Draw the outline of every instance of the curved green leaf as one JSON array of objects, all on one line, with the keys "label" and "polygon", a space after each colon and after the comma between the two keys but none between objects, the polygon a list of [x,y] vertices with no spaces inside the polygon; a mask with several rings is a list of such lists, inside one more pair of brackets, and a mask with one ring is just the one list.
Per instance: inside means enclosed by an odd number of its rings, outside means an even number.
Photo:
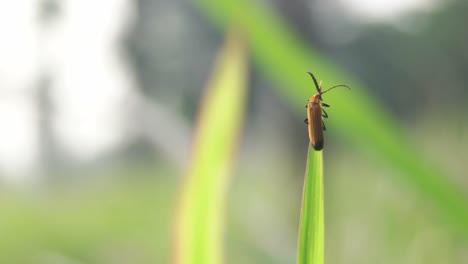
[{"label": "curved green leaf", "polygon": [[246,50],[241,35],[235,32],[231,32],[228,37],[219,57],[206,92],[198,118],[196,129],[191,163],[184,184],[180,198],[176,222],[176,234],[174,248],[174,263],[189,264],[194,263],[217,264],[222,262],[222,228],[225,196],[228,178],[231,170],[233,154],[236,148],[244,113],[247,73],[247,59]]},{"label": "curved green leaf", "polygon": [[323,156],[322,151],[315,151],[309,143],[308,155],[304,182],[302,204],[299,231],[298,254],[297,264],[324,264],[324,207],[323,168]]}]

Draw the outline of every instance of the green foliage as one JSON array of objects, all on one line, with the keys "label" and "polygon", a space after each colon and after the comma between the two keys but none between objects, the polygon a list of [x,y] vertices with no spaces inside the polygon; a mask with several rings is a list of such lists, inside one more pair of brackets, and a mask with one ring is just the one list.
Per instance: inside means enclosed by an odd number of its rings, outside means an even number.
[{"label": "green foliage", "polygon": [[304,189],[303,193],[301,217],[299,229],[298,258],[297,263],[304,264],[324,264],[324,215],[323,174],[323,151],[315,151],[311,145],[309,144],[306,169],[304,180]]},{"label": "green foliage", "polygon": [[83,182],[72,186],[55,186],[58,188],[49,188],[46,193],[17,193],[2,191],[0,195],[0,210],[2,217],[0,221],[0,251],[0,263],[52,263],[56,262],[101,264],[106,263],[114,263],[132,256],[134,261],[141,263],[166,263],[169,248],[168,241],[169,214],[174,188],[159,188],[155,191],[154,186],[174,186],[175,182],[169,177],[160,177],[156,179],[149,173],[162,173],[158,167],[145,167],[144,172],[133,168],[121,173],[131,180],[122,181],[114,178],[112,182],[107,182],[87,184]]},{"label": "green foliage", "polygon": [[213,264],[222,263],[222,229],[226,187],[232,164],[232,156],[236,148],[243,117],[247,74],[247,60],[246,51],[241,35],[233,31],[228,36],[213,72],[212,78],[207,88],[198,118],[195,142],[193,149],[191,164],[182,191],[177,216],[175,250],[174,262],[186,264],[194,263]]}]

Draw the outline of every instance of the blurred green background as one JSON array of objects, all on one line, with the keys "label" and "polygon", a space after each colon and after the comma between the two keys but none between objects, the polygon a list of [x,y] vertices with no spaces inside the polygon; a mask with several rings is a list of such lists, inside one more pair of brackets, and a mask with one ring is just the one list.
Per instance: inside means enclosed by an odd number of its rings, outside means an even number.
[{"label": "blurred green background", "polygon": [[295,263],[299,213],[308,140],[304,105],[315,90],[305,71],[312,71],[327,87],[343,83],[353,86],[351,91],[337,90],[323,96],[330,106],[325,137],[325,263],[468,263],[467,166],[468,158],[468,90],[468,32],[466,28],[467,1],[371,1],[357,0],[195,1],[103,0],[99,1],[57,0],[7,2],[0,4],[1,34],[0,53],[0,263],[169,263],[176,199],[189,166],[194,125],[203,96],[229,25],[235,23],[245,34],[250,61],[246,115],[227,194],[224,257],[226,263]]}]

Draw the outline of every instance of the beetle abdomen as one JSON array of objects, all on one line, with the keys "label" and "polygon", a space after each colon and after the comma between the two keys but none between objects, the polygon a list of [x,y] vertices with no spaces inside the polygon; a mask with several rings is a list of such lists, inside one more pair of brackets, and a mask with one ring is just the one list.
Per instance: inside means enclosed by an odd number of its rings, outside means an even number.
[{"label": "beetle abdomen", "polygon": [[309,103],[308,108],[308,126],[310,142],[316,151],[317,150],[322,150],[323,148],[323,134],[322,113],[319,101],[317,99],[316,101],[312,100],[310,101],[313,101]]}]

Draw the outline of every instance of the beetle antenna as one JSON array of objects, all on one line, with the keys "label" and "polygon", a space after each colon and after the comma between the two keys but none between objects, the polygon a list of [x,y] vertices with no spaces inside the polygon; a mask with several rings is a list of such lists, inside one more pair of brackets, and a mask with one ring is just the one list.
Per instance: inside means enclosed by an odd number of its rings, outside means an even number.
[{"label": "beetle antenna", "polygon": [[320,87],[315,77],[311,72],[307,72],[311,77],[312,78],[318,93],[321,94],[321,89],[318,87]]},{"label": "beetle antenna", "polygon": [[330,88],[329,88],[326,90],[320,93],[323,94],[335,88],[340,87],[345,87],[349,89],[351,89],[349,86],[343,84],[337,85],[336,85]]}]

